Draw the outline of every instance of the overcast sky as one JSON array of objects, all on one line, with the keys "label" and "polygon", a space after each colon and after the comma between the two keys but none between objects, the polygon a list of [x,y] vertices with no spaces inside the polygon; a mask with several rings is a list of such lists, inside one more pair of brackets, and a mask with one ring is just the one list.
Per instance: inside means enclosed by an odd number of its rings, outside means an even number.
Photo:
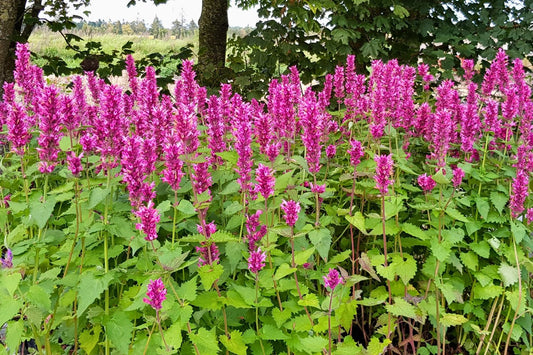
[{"label": "overcast sky", "polygon": [[[128,0],[91,0],[90,5],[87,9],[92,12],[88,19],[91,20],[99,20],[97,19],[116,21],[118,20],[131,21],[138,19],[144,20],[147,24],[151,24],[156,15],[163,23],[165,27],[170,28],[173,21],[182,17],[188,22],[192,19],[197,23],[201,13],[201,0],[168,0],[166,4],[162,5],[156,6],[150,1],[143,3],[139,1],[137,5],[127,8]],[[258,18],[255,10],[244,11],[232,5],[229,10],[228,14],[230,26],[238,26],[243,27],[250,26],[254,26]]]}]

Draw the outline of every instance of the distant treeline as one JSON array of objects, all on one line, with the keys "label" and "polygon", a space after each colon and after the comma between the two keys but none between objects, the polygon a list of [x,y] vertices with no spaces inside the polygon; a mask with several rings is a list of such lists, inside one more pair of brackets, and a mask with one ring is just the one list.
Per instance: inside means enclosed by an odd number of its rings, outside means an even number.
[{"label": "distant treeline", "polygon": [[[195,36],[198,31],[198,25],[194,20],[178,19],[174,20],[170,28],[166,28],[158,17],[155,17],[151,24],[147,25],[144,21],[139,19],[132,21],[111,21],[107,20],[87,21],[76,22],[76,30],[81,37],[105,34],[154,36],[154,38],[166,38],[172,36],[179,39],[187,38]],[[229,36],[235,35],[239,36],[243,36],[252,31],[252,28],[230,27],[229,32]],[[46,32],[46,28],[42,27],[39,29]]]}]

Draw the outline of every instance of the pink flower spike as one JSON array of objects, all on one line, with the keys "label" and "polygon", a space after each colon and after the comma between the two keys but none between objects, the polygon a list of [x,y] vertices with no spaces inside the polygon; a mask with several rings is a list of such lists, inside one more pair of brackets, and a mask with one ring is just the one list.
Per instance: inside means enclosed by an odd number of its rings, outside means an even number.
[{"label": "pink flower spike", "polygon": [[255,187],[256,192],[261,193],[265,200],[269,197],[274,194],[275,179],[273,175],[274,171],[269,167],[260,163],[256,171],[256,177],[257,183]]},{"label": "pink flower spike", "polygon": [[428,192],[433,190],[435,188],[436,184],[432,177],[427,175],[428,174],[423,174],[418,177],[418,183],[424,192]]},{"label": "pink flower spike", "polygon": [[250,253],[250,257],[248,259],[248,269],[253,273],[257,274],[265,265],[264,261],[266,260],[266,253],[261,251],[261,248],[258,248],[257,251],[253,251]]},{"label": "pink flower spike", "polygon": [[67,154],[67,159],[68,167],[72,174],[77,177],[81,172],[83,169],[83,167],[81,163],[81,158],[83,157],[83,153],[81,153],[78,157],[73,151],[69,151]]},{"label": "pink flower spike", "polygon": [[350,157],[350,161],[352,165],[352,166],[356,167],[360,162],[364,154],[363,148],[361,142],[357,140],[351,140],[350,143],[351,147],[352,148],[347,151],[349,153]]},{"label": "pink flower spike", "polygon": [[533,223],[533,208],[528,208],[526,212],[526,219],[528,224],[529,224]]},{"label": "pink flower spike", "polygon": [[392,155],[375,155],[374,159],[377,165],[376,168],[376,172],[374,176],[374,180],[376,181],[376,187],[382,195],[386,195],[388,192],[388,186],[395,181],[390,179],[393,173],[393,162]]},{"label": "pink flower spike", "polygon": [[138,211],[135,212],[135,215],[139,217],[141,221],[140,223],[136,224],[136,228],[143,231],[145,234],[145,240],[150,241],[157,239],[157,229],[156,231],[157,224],[160,220],[160,216],[158,211],[154,208],[153,201],[149,201],[147,206],[141,206]]},{"label": "pink flower spike", "polygon": [[149,304],[153,309],[157,311],[162,308],[162,303],[166,298],[167,291],[160,277],[159,279],[155,280],[150,280],[147,289],[148,289],[146,294],[149,298],[143,298],[143,302]]},{"label": "pink flower spike", "polygon": [[328,275],[324,276],[323,277],[325,286],[332,291],[340,284],[344,284],[344,280],[343,279],[339,274],[339,272],[335,269],[331,269],[330,267]]},{"label": "pink flower spike", "polygon": [[453,176],[452,181],[455,188],[456,188],[461,185],[463,179],[465,174],[463,170],[461,168],[457,167],[458,168],[453,169]]},{"label": "pink flower spike", "polygon": [[312,193],[316,193],[320,194],[324,193],[326,188],[326,184],[318,185],[320,184],[314,185],[312,182],[310,185],[311,191]]},{"label": "pink flower spike", "polygon": [[283,200],[283,201],[280,206],[284,213],[284,218],[286,222],[290,227],[294,226],[298,219],[298,215],[301,209],[300,205],[298,202],[290,200],[288,201]]},{"label": "pink flower spike", "polygon": [[336,146],[334,145],[328,145],[326,149],[326,156],[330,159],[334,158],[336,154]]}]

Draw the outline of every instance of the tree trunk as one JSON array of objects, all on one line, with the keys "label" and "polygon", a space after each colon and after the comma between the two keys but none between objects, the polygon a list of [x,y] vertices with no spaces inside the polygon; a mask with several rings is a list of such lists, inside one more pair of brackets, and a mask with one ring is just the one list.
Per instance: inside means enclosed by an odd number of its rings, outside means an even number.
[{"label": "tree trunk", "polygon": [[14,39],[16,35],[15,29],[18,16],[18,4],[22,1],[12,0],[2,0],[0,3],[0,94],[3,94],[3,83],[6,81],[13,81],[14,57]]},{"label": "tree trunk", "polygon": [[199,40],[198,63],[200,71],[219,71],[225,67],[226,47],[228,26],[228,0],[202,0],[202,10],[199,22]]}]

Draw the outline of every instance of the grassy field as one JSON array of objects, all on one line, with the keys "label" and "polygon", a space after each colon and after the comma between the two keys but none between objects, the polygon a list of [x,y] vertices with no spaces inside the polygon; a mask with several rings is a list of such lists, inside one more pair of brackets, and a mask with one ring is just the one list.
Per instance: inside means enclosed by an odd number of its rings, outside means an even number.
[{"label": "grassy field", "polygon": [[[198,40],[197,36],[191,37],[184,39],[176,39],[172,37],[161,39],[156,39],[150,36],[106,34],[89,36],[85,37],[77,34],[85,40],[73,43],[84,49],[87,41],[101,42],[104,51],[109,52],[116,50],[120,51],[123,45],[130,41],[133,43],[132,47],[134,59],[138,59],[143,58],[152,53],[159,53],[163,54],[179,52],[179,49],[189,44],[193,44],[193,51],[196,51],[198,46]],[[78,66],[82,59],[74,59],[75,51],[68,48],[65,40],[59,33],[43,30],[36,30],[29,39],[30,50],[35,53],[39,57],[45,56],[58,57],[62,58],[70,67]],[[44,63],[44,59],[34,59],[35,64],[40,65]]]}]

